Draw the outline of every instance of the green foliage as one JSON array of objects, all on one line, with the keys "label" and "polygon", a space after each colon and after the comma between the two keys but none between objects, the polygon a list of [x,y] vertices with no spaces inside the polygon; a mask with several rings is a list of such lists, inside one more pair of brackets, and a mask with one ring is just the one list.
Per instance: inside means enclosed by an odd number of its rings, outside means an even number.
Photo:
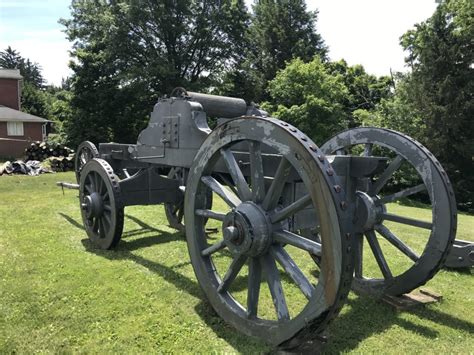
[{"label": "green foliage", "polygon": [[44,118],[50,118],[50,108],[48,104],[48,93],[41,89],[36,88],[32,83],[25,81],[22,86],[21,99],[21,110],[28,113]]},{"label": "green foliage", "polygon": [[328,62],[327,65],[330,74],[341,75],[348,92],[343,99],[342,103],[344,107],[345,116],[349,127],[354,127],[358,126],[362,123],[358,118],[358,116],[353,113],[358,110],[373,111],[381,101],[391,97],[391,93],[390,89],[392,84],[392,79],[386,76],[378,77],[368,74],[365,70],[362,65],[348,66],[345,60],[341,60],[336,62]]},{"label": "green foliage", "polygon": [[406,33],[401,37],[401,44],[408,53],[407,63],[411,65],[413,72],[410,84],[411,95],[406,99],[411,105],[416,106],[424,122],[425,129],[422,134],[427,146],[442,163],[453,183],[456,190],[456,196],[462,208],[473,208],[474,194],[474,165],[472,161],[474,154],[474,98],[474,67],[474,3],[469,0],[448,0],[439,5],[433,16]]},{"label": "green foliage", "polygon": [[42,68],[38,63],[32,62],[28,59],[23,58],[20,53],[8,46],[4,51],[0,51],[0,68],[13,69],[19,69],[24,81],[39,89],[44,87],[45,81],[41,74]]},{"label": "green foliage", "polygon": [[300,59],[295,59],[269,83],[269,92],[271,96],[271,102],[264,105],[273,115],[294,125],[304,132],[316,142],[321,144],[336,133],[347,127],[342,103],[348,91],[340,74],[331,74],[320,58],[316,57],[311,62],[305,63]]},{"label": "green foliage", "polygon": [[289,61],[295,58],[300,58],[306,62],[311,61],[316,54],[325,60],[327,55],[327,49],[321,37],[316,30],[317,11],[308,11],[304,0],[256,0],[253,5],[253,12],[250,25],[245,38],[243,55],[235,69],[226,73],[223,79],[222,87],[218,88],[217,92],[234,96],[244,97],[247,101],[253,100],[259,102],[269,98],[267,91],[268,82],[274,78],[278,70],[283,69]]},{"label": "green foliage", "polygon": [[127,1],[92,1],[74,0],[71,5],[72,19],[62,20],[69,38],[74,44],[73,55],[76,60],[70,64],[74,73],[72,84],[74,95],[72,102],[74,120],[68,124],[67,128],[71,141],[76,144],[86,138],[97,142],[111,140],[134,143],[139,132],[146,124],[151,108],[158,97],[170,93],[175,86],[184,86],[189,89],[203,90],[212,85],[221,72],[234,64],[242,53],[241,45],[247,24],[248,16],[243,0],[207,1],[154,2],[141,0]]},{"label": "green foliage", "polygon": [[424,134],[426,128],[424,120],[423,122],[422,114],[415,104],[410,102],[413,88],[410,74],[399,75],[395,83],[395,87],[394,94],[390,97],[381,99],[379,103],[375,105],[372,111],[365,109],[354,110],[355,121],[365,126],[372,126],[392,129],[408,135],[426,144]]},{"label": "green foliage", "polygon": [[[0,352],[25,354],[36,353],[177,353],[221,353],[268,354],[276,351],[259,341],[238,332],[224,321],[212,310],[196,280],[188,256],[185,236],[169,228],[161,206],[132,206],[125,209],[124,237],[116,250],[102,251],[92,248],[83,229],[77,193],[69,190],[62,191],[55,185],[55,181],[74,181],[74,173],[60,173],[38,176],[0,176],[0,194],[6,203],[0,204],[0,272],[1,276],[0,299]],[[328,329],[329,338],[324,352],[330,354],[349,353],[354,354],[367,353],[394,354],[420,352],[460,354],[474,348],[472,314],[474,287],[471,272],[440,271],[427,287],[443,295],[443,301],[399,313],[385,303],[351,293],[347,303]],[[473,240],[474,217],[461,214],[459,218],[458,234],[461,239]],[[408,215],[418,219],[431,218],[431,210],[390,205],[394,213]],[[387,261],[391,264],[399,255],[394,247]],[[400,223],[391,230],[399,236],[402,228]],[[388,242],[381,240],[381,248],[391,248]],[[414,233],[412,241],[425,241]],[[215,234],[210,234],[210,243],[217,241]],[[268,292],[268,288],[263,282],[261,292]],[[398,344],[390,348],[386,344]],[[371,266],[377,267],[374,260]]]},{"label": "green foliage", "polygon": [[[321,144],[333,135],[346,128],[358,126],[365,121],[374,120],[372,112],[383,102],[388,101],[392,94],[390,90],[391,79],[384,77],[378,78],[365,72],[364,68],[360,65],[350,66],[343,60],[336,62],[323,62],[319,57],[315,57],[311,62],[307,63],[300,59],[290,62],[286,68],[278,73],[276,77],[269,85],[270,101],[264,105],[272,114],[293,124],[314,139],[317,143]],[[376,113],[376,117],[380,120],[385,117],[380,113]]]}]

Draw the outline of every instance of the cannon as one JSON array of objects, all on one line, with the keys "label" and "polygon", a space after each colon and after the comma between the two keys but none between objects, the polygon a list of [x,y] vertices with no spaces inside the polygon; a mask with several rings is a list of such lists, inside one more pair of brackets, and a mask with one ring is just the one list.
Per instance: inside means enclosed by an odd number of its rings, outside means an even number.
[{"label": "cannon", "polygon": [[[426,148],[406,135],[387,129],[361,127],[341,132],[319,147],[306,135],[291,124],[271,117],[265,112],[241,99],[196,93],[179,88],[155,104],[148,126],[140,133],[136,144],[101,143],[98,148],[90,142],[84,142],[77,148],[75,167],[83,225],[90,240],[97,248],[112,249],[118,244],[122,235],[125,206],[164,204],[169,225],[185,233],[190,258],[198,282],[213,308],[227,322],[243,333],[284,349],[290,349],[318,338],[342,308],[350,289],[377,297],[407,293],[430,280],[443,265],[454,241],[456,232],[456,202],[449,179],[438,161]],[[423,217],[403,216],[392,202],[417,195],[427,208]],[[403,186],[392,183],[394,178],[404,173],[409,175]],[[217,118],[216,128],[210,130],[208,117]],[[208,231],[211,227],[220,231],[211,240]]]}]

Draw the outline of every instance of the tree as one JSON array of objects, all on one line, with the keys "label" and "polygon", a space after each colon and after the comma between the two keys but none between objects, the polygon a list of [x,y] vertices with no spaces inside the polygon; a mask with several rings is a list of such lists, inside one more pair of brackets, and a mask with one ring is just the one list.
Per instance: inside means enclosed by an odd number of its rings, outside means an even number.
[{"label": "tree", "polygon": [[32,62],[28,59],[23,58],[20,53],[8,46],[5,50],[0,52],[0,67],[8,69],[19,69],[25,83],[28,83],[32,85],[36,88],[40,89],[44,87],[45,81],[41,73],[42,69],[38,63]]},{"label": "tree", "polygon": [[243,97],[248,101],[253,100],[258,102],[270,98],[266,91],[268,82],[275,78],[278,71],[284,68],[288,62],[295,58],[299,58],[306,62],[311,61],[316,54],[323,60],[327,60],[327,49],[321,37],[316,31],[317,11],[308,11],[304,0],[256,0],[253,6],[253,14],[251,18],[251,23],[246,36],[244,55],[238,63],[235,70],[227,72],[222,81],[220,93]]},{"label": "tree", "polygon": [[392,78],[386,76],[378,77],[368,74],[365,70],[362,65],[348,66],[346,60],[342,60],[335,62],[327,62],[326,64],[330,74],[341,76],[348,91],[348,93],[343,99],[341,103],[344,107],[345,117],[349,127],[354,127],[358,126],[362,123],[358,118],[358,116],[353,113],[358,110],[373,111],[381,101],[391,97]]},{"label": "tree", "polygon": [[440,4],[431,18],[404,34],[401,39],[402,46],[409,53],[405,61],[412,67],[411,94],[407,101],[416,106],[420,112],[425,124],[424,139],[428,147],[442,163],[454,185],[458,201],[462,208],[473,208],[474,192],[474,166],[472,162],[474,155],[474,96],[474,41],[474,3],[469,0],[447,0]]},{"label": "tree", "polygon": [[296,59],[289,63],[286,68],[278,73],[274,80],[269,83],[269,91],[272,103],[265,104],[265,108],[271,111],[273,115],[294,125],[304,132],[317,143],[321,144],[333,135],[347,127],[348,123],[345,119],[343,101],[348,92],[341,74],[331,74],[320,58],[317,57],[307,64],[300,59]]},{"label": "tree", "polygon": [[387,97],[382,98],[371,110],[366,108],[362,109],[358,109],[353,112],[356,122],[365,126],[372,126],[392,129],[408,135],[426,144],[424,134],[426,127],[421,112],[414,103],[410,101],[413,94],[412,74],[396,73],[394,83],[394,93]]},{"label": "tree", "polygon": [[133,142],[147,121],[147,117],[157,97],[167,94],[176,86],[184,86],[189,89],[205,89],[212,86],[222,71],[233,66],[241,52],[240,46],[247,26],[248,14],[243,0],[228,0],[198,1],[193,0],[173,1],[120,0],[114,1],[97,0],[93,1],[76,0],[72,1],[72,19],[62,20],[69,38],[74,44],[72,55],[77,60],[70,65],[74,73],[72,84],[74,95],[72,101],[75,122],[70,123],[69,132],[75,144],[86,137],[95,140],[109,140]]}]

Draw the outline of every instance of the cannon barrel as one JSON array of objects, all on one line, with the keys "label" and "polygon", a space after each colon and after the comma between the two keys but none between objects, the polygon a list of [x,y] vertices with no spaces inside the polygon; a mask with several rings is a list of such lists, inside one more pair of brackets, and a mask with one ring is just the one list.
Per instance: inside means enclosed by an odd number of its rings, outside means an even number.
[{"label": "cannon barrel", "polygon": [[212,117],[227,118],[233,118],[241,116],[246,115],[248,110],[248,107],[244,99],[206,94],[191,92],[187,91],[187,95],[192,99],[190,100],[200,103],[207,115]]}]

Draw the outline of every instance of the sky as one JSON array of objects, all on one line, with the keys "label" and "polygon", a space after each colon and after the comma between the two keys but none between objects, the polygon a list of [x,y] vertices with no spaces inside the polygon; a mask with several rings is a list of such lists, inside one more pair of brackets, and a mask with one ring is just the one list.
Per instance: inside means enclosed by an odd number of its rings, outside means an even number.
[{"label": "sky", "polygon": [[[432,15],[437,5],[435,0],[307,0],[308,10],[319,10],[317,29],[329,47],[329,55],[331,60],[345,59],[350,65],[362,64],[369,73],[377,75],[388,75],[391,71],[405,71],[403,51],[399,44],[399,37],[415,24],[425,20]],[[68,67],[70,44],[65,37],[62,26],[58,22],[58,18],[68,18],[70,0],[0,0],[0,51],[9,46],[20,52],[22,56],[40,64],[43,69],[43,75],[49,84],[60,85],[62,77],[67,77],[71,73]],[[248,5],[253,0],[246,0]]]}]

